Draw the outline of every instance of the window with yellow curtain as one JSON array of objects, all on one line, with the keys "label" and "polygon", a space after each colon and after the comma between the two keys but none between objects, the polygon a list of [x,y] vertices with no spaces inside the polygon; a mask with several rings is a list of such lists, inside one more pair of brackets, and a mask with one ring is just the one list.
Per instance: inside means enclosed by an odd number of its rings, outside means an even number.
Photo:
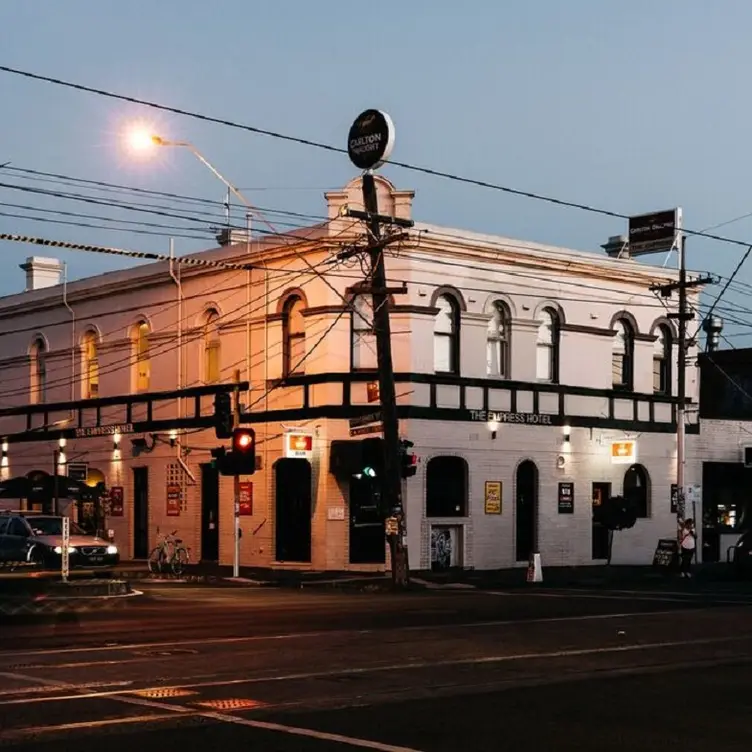
[{"label": "window with yellow curtain", "polygon": [[97,334],[91,331],[86,333],[83,340],[83,366],[82,370],[83,380],[83,399],[93,399],[99,397],[99,370],[98,349]]},{"label": "window with yellow curtain", "polygon": [[136,326],[135,335],[135,364],[136,370],[135,387],[138,392],[148,391],[150,387],[150,356],[149,327],[146,322],[141,322]]},{"label": "window with yellow curtain", "polygon": [[220,380],[221,370],[221,347],[219,327],[219,313],[215,310],[209,310],[206,315],[204,330],[204,379],[206,383],[215,383]]}]

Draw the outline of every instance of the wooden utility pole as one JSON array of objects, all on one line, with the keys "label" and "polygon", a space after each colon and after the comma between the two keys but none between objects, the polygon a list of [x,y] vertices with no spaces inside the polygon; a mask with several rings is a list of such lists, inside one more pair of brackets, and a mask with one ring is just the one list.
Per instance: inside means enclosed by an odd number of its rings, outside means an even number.
[{"label": "wooden utility pole", "polygon": [[[378,168],[390,155],[394,140],[394,127],[388,115],[377,110],[367,110],[355,120],[348,136],[348,153],[353,164],[365,171],[362,177],[362,189],[365,212],[348,211],[347,216],[366,221],[369,236],[368,249],[371,262],[370,285],[361,291],[371,293],[373,305],[373,326],[376,338],[380,401],[384,440],[384,477],[376,480],[381,484],[383,511],[386,518],[386,533],[390,548],[393,585],[399,589],[409,584],[409,572],[406,517],[402,496],[402,481],[399,455],[400,443],[391,342],[389,296],[394,293],[405,293],[405,287],[391,289],[387,287],[384,257],[384,248],[395,239],[382,239],[381,230],[382,223],[411,228],[412,221],[379,215],[377,194],[373,170]],[[359,252],[353,249],[349,254]]]}]

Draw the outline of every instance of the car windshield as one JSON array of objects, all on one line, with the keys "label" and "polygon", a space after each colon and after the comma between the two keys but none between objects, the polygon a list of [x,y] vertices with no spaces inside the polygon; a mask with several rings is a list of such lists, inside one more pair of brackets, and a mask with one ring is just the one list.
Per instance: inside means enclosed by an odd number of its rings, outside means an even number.
[{"label": "car windshield", "polygon": [[[62,535],[62,517],[35,517],[27,520],[35,535],[45,535],[58,536]],[[86,535],[86,533],[72,521],[70,523],[70,535]]]}]

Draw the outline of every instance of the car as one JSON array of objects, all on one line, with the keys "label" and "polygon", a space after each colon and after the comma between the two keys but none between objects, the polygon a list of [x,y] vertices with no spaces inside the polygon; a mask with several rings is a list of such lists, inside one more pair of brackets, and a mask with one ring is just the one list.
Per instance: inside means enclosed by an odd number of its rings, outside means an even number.
[{"label": "car", "polygon": [[[60,569],[62,561],[62,534],[63,520],[62,516],[14,514],[0,516],[0,560],[7,563],[20,562],[32,562],[49,569]],[[99,568],[116,566],[120,561],[118,548],[110,541],[88,534],[72,521],[70,521],[69,550],[69,567],[74,568]]]}]

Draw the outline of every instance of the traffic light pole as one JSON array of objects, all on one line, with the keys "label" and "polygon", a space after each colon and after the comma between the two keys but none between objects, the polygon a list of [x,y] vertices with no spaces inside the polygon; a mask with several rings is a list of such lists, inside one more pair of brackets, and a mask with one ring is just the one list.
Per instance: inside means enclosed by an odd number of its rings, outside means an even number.
[{"label": "traffic light pole", "polygon": [[402,501],[402,485],[399,461],[399,428],[391,344],[390,320],[384,258],[384,245],[381,240],[381,219],[378,215],[378,201],[373,172],[369,170],[363,174],[362,183],[364,207],[368,217],[367,223],[370,236],[369,251],[371,262],[371,290],[379,376],[379,386],[385,450],[385,476],[382,480],[382,497],[389,517],[397,519],[397,531],[388,531],[387,538],[390,546],[392,575],[394,587],[405,587],[409,581],[406,519]]},{"label": "traffic light pole", "polygon": [[[234,541],[233,574],[233,578],[239,578],[240,574],[239,567],[240,569],[240,477],[237,473],[233,475],[234,499],[234,514],[233,519]],[[240,391],[238,387],[234,393],[234,427],[240,426]]]}]

